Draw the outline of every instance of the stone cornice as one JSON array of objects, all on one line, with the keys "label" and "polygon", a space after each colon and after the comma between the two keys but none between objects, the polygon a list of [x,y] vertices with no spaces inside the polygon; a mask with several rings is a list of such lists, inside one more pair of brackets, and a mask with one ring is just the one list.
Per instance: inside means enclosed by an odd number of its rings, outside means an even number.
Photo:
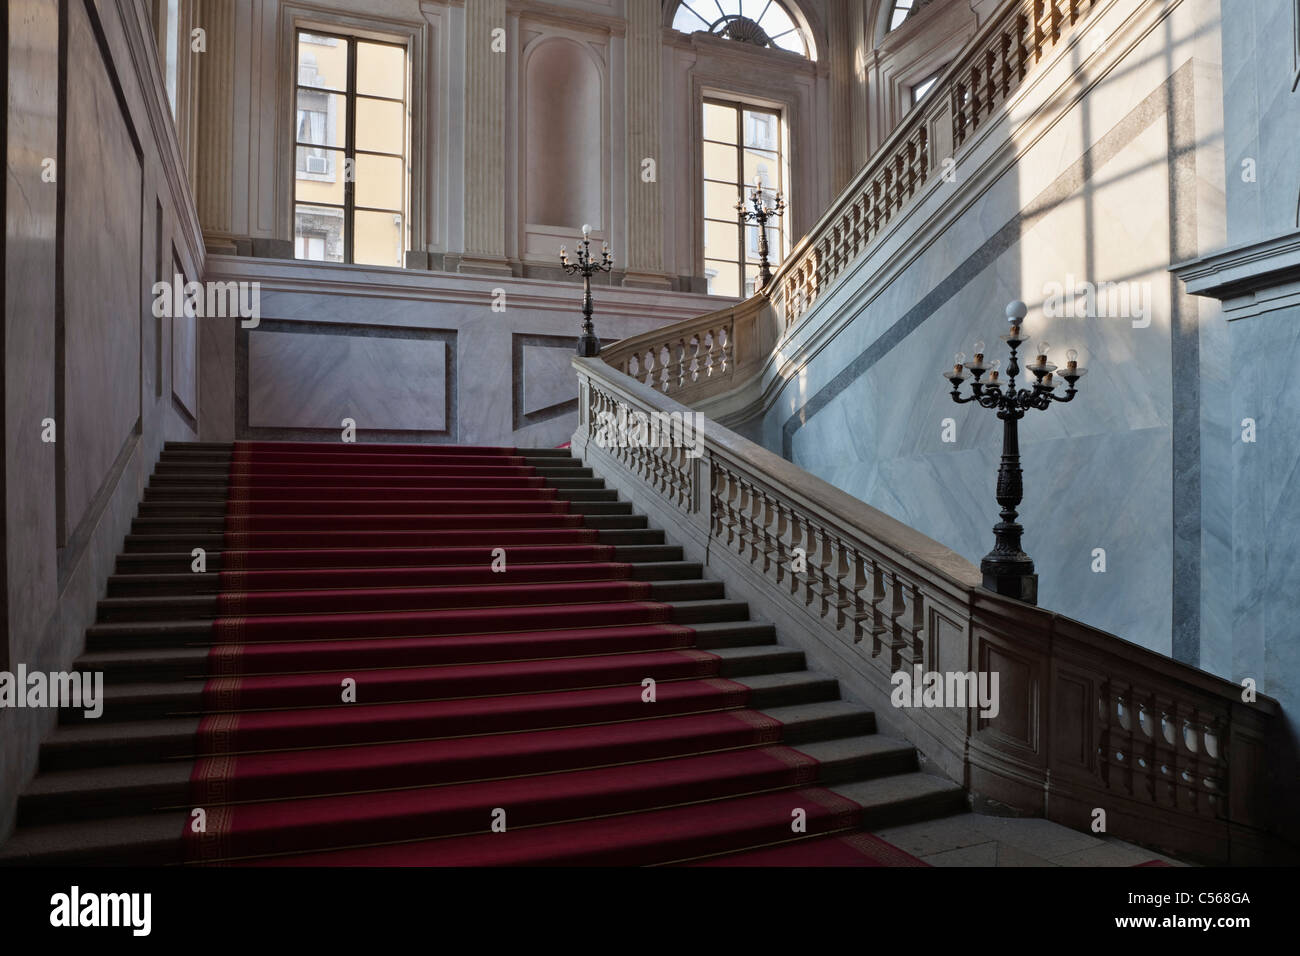
[{"label": "stone cornice", "polygon": [[1228,248],[1197,259],[1171,266],[1169,271],[1183,281],[1190,294],[1218,299],[1223,303],[1225,316],[1230,320],[1251,317],[1267,312],[1300,305],[1300,230],[1272,238]]},{"label": "stone cornice", "polygon": [[[321,294],[372,298],[417,299],[425,302],[490,304],[496,289],[505,289],[510,305],[534,309],[575,312],[581,299],[581,284],[514,277],[421,271],[292,260],[261,259],[209,253],[207,281],[258,281],[262,292]],[[593,287],[597,314],[639,317],[651,316],[683,322],[738,300],[681,292],[668,292],[604,285]]]},{"label": "stone cornice", "polygon": [[602,32],[612,36],[624,37],[627,30],[627,20],[621,17],[604,14],[585,9],[570,8],[533,0],[507,0],[507,13],[523,22],[539,22],[589,32]]}]

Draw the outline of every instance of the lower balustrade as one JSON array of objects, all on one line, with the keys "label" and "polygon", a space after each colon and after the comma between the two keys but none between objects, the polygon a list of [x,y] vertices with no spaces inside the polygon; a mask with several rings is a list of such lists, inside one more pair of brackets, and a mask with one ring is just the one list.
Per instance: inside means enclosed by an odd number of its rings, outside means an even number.
[{"label": "lower balustrade", "polygon": [[[1096,829],[1197,861],[1241,863],[1290,858],[1271,830],[1283,808],[1267,754],[1282,734],[1277,702],[1264,696],[1245,702],[1241,687],[1067,618],[983,590],[978,568],[950,550],[597,359],[575,358],[581,409],[571,447],[703,563],[791,642],[919,749],[935,769],[967,787],[976,810],[1042,815],[1071,827]],[[998,691],[992,706],[973,692],[978,685]],[[919,678],[926,692],[909,692]]]}]

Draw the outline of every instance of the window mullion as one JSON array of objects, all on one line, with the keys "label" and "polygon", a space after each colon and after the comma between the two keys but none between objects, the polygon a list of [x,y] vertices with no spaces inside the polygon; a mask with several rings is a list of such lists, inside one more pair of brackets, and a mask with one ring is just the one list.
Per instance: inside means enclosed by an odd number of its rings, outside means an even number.
[{"label": "window mullion", "polygon": [[[742,201],[745,195],[744,172],[744,112],[742,104],[736,103],[733,106],[736,118],[737,168],[737,180],[739,196]],[[744,298],[746,274],[747,227],[743,216],[738,216],[738,272],[740,297]]]},{"label": "window mullion", "polygon": [[[344,204],[344,261],[351,264],[354,260],[355,214],[356,142],[356,76],[357,42],[355,38],[348,38],[348,47],[345,100],[347,105],[347,121],[345,133]],[[352,175],[347,175],[349,161]]]}]

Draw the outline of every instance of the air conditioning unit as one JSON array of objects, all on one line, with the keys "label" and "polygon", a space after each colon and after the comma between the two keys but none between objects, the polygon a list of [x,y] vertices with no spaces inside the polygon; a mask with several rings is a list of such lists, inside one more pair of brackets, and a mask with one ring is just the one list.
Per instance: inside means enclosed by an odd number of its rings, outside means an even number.
[{"label": "air conditioning unit", "polygon": [[307,155],[306,160],[306,172],[316,174],[324,174],[328,173],[328,157]]}]

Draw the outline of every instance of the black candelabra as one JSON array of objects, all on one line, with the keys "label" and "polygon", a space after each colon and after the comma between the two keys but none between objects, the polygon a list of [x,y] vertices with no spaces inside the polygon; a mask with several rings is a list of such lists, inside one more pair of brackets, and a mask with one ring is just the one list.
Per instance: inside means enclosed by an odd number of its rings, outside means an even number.
[{"label": "black candelabra", "polygon": [[592,318],[593,304],[590,278],[596,272],[609,272],[614,262],[607,242],[603,242],[600,260],[594,259],[590,252],[590,226],[584,224],[576,253],[576,262],[571,262],[563,245],[560,250],[560,261],[563,269],[569,274],[581,274],[584,280],[583,317],[582,333],[578,341],[577,354],[583,357],[596,357],[601,349],[600,341],[595,332]]},{"label": "black candelabra", "polygon": [[[984,588],[1034,604],[1037,598],[1037,576],[1032,559],[1021,549],[1022,527],[1017,521],[1017,507],[1024,497],[1018,443],[1018,422],[1031,409],[1047,410],[1053,402],[1070,402],[1077,394],[1076,383],[1087,371],[1078,365],[1076,350],[1067,351],[1067,365],[1062,369],[1046,360],[1050,345],[1039,342],[1035,362],[1025,366],[1035,379],[1028,387],[1016,388],[1016,377],[1020,372],[1017,350],[1028,341],[1022,330],[1027,308],[1021,301],[1010,302],[1005,312],[1010,325],[1009,333],[1000,337],[1011,350],[1005,380],[1000,382],[997,358],[985,365],[984,342],[975,343],[973,361],[967,362],[964,353],[958,353],[952,370],[943,373],[952,385],[951,398],[958,403],[978,402],[982,407],[994,410],[1003,423],[1003,446],[996,491],[1002,520],[994,527],[995,547],[980,561]],[[971,395],[963,397],[959,387],[970,377]],[[1060,384],[1066,385],[1063,394],[1055,391]]]},{"label": "black candelabra", "polygon": [[768,220],[782,215],[785,209],[785,204],[780,192],[775,193],[772,205],[768,206],[764,199],[761,178],[758,178],[752,190],[749,202],[750,208],[746,208],[746,201],[743,195],[737,200],[736,208],[742,223],[757,223],[759,232],[758,247],[760,263],[758,280],[755,291],[765,288],[772,278],[769,260],[769,248],[766,228]]}]

